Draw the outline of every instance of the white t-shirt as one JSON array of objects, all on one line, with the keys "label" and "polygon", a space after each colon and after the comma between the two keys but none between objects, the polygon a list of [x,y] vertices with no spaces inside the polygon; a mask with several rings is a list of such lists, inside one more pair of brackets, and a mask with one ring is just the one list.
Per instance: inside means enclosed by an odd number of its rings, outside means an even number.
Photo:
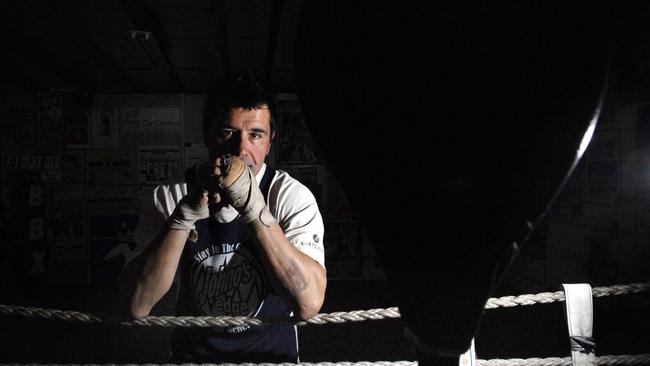
[{"label": "white t-shirt", "polygon": [[[323,240],[324,228],[322,217],[313,194],[308,188],[285,172],[281,170],[276,170],[266,200],[270,211],[285,234],[286,238],[299,250],[312,258],[325,267]],[[136,248],[131,258],[135,257],[147,247],[163,228],[166,221],[174,210],[177,204],[187,193],[187,186],[183,179],[156,187],[153,192],[151,200],[146,200],[143,207],[139,222],[134,234]],[[231,222],[239,215],[234,208],[227,206],[220,210],[215,217],[221,223]],[[258,185],[266,170],[265,163],[256,177]]]}]

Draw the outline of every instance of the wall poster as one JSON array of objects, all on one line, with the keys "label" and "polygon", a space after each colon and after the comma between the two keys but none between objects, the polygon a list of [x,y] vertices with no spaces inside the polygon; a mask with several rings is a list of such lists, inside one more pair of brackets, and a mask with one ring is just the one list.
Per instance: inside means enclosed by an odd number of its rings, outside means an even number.
[{"label": "wall poster", "polygon": [[153,190],[157,186],[166,182],[172,178],[182,177],[181,156],[180,148],[176,146],[141,146],[138,150],[138,183],[140,198],[147,197]]},{"label": "wall poster", "polygon": [[3,169],[5,178],[2,191],[3,232],[15,233],[3,238],[3,246],[7,245],[11,253],[21,259],[9,265],[15,270],[17,278],[30,281],[70,284],[87,282],[87,255],[85,245],[86,230],[85,223],[85,197],[84,156],[82,151],[58,151],[4,153],[3,157]]}]

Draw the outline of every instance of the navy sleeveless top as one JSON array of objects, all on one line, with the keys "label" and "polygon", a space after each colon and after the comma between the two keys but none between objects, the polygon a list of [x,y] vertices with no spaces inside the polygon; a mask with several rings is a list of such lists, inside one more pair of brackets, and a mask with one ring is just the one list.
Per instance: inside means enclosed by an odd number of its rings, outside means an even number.
[{"label": "navy sleeveless top", "polygon": [[[187,240],[180,262],[180,291],[176,306],[177,316],[248,316],[266,319],[288,319],[294,309],[279,296],[278,282],[253,239],[247,224],[239,217],[230,223],[220,223],[212,218],[197,221],[195,225],[198,233],[198,240]],[[197,363],[250,362],[298,362],[298,349],[296,327],[290,324],[273,324],[260,326],[244,326],[205,328],[175,328],[172,334],[172,361]],[[259,187],[266,199],[275,170],[267,166]],[[186,178],[188,188],[195,181],[189,169]]]}]

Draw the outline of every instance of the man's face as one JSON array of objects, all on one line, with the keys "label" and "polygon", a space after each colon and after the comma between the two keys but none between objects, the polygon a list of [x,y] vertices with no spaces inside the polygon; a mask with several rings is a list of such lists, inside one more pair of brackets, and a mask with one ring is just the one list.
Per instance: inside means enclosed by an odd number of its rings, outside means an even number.
[{"label": "man's face", "polygon": [[237,108],[231,109],[229,115],[223,123],[215,125],[211,128],[208,142],[211,161],[225,154],[230,154],[238,157],[246,163],[255,175],[259,172],[264,162],[265,157],[269,153],[273,136],[270,126],[270,113],[268,108],[264,107],[256,109],[246,110],[242,108]]}]

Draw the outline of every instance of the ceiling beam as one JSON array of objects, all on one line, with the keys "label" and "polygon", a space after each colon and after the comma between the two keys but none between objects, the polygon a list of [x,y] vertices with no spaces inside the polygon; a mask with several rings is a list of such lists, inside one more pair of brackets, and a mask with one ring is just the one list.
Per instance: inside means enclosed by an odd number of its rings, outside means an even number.
[{"label": "ceiling beam", "polygon": [[184,83],[170,58],[169,51],[169,39],[166,31],[154,13],[148,8],[143,0],[120,0],[123,8],[136,28],[135,31],[150,33],[150,36],[145,39],[141,38],[139,41],[142,46],[146,47],[145,51],[150,58],[152,54],[157,54],[160,60],[151,60],[157,68],[166,73],[174,91],[181,92],[185,90]]},{"label": "ceiling beam", "polygon": [[227,79],[231,77],[231,69],[229,47],[227,32],[227,25],[223,0],[210,0],[211,4],[210,9],[214,17],[214,30],[217,46],[217,50],[216,50],[220,57],[220,61],[225,73]]},{"label": "ceiling beam", "polygon": [[272,0],[272,8],[270,24],[268,44],[266,59],[266,73],[265,77],[267,86],[271,86],[271,79],[274,67],[275,56],[282,20],[284,0]]}]

